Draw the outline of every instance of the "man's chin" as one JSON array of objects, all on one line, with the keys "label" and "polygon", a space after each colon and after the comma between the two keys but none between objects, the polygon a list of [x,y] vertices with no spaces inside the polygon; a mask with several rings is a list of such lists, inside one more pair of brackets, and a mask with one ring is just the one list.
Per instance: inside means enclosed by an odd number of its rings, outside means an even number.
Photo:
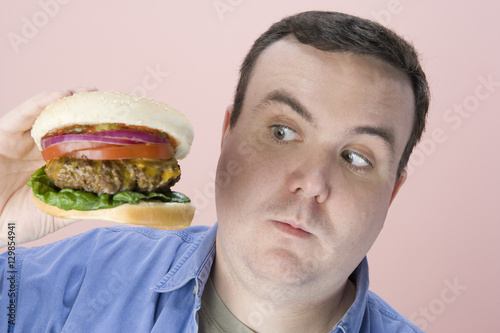
[{"label": "man's chin", "polygon": [[304,284],[311,279],[312,272],[310,263],[307,258],[302,257],[292,250],[282,247],[274,247],[261,252],[262,254],[254,256],[253,260],[249,260],[250,269],[257,278],[268,284],[275,284],[278,286],[299,286]]}]

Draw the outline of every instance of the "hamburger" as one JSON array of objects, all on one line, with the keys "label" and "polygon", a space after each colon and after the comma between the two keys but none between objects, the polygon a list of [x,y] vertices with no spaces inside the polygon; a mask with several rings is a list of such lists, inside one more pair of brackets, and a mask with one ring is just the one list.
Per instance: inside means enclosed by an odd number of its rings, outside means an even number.
[{"label": "hamburger", "polygon": [[171,190],[172,186],[179,181],[181,172],[177,162],[189,153],[193,137],[193,128],[185,116],[170,106],[144,97],[114,92],[93,91],[80,93],[60,99],[44,109],[34,123],[31,134],[41,152],[46,164],[35,172],[27,184],[32,187],[34,202],[40,210],[55,217],[77,219],[105,220],[126,223],[139,224],[162,229],[180,229],[190,225],[195,209],[186,195]]}]

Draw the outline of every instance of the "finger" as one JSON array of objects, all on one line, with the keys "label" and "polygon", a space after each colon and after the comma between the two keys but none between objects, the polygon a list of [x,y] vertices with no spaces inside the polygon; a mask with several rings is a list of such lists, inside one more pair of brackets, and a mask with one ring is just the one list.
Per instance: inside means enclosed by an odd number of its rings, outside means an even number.
[{"label": "finger", "polygon": [[95,91],[99,90],[95,87],[74,87],[70,88],[64,89],[70,92],[72,94],[73,94],[84,92]]},{"label": "finger", "polygon": [[30,130],[34,122],[44,108],[61,98],[80,92],[97,90],[94,88],[71,88],[63,90],[48,92],[43,92],[27,100],[9,112],[0,119],[0,129],[6,132],[14,133],[15,132],[24,132]]}]

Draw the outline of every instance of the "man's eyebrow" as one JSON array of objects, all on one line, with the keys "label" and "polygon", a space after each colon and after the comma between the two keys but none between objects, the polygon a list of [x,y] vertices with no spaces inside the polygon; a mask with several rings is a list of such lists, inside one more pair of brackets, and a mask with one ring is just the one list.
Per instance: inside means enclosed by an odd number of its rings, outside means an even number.
[{"label": "man's eyebrow", "polygon": [[348,136],[355,135],[360,135],[365,134],[377,137],[381,139],[385,142],[391,152],[391,156],[395,154],[395,143],[394,134],[393,130],[384,127],[366,126],[358,126],[348,130],[347,133]]},{"label": "man's eyebrow", "polygon": [[282,90],[274,90],[267,94],[262,103],[263,104],[270,102],[276,102],[284,104],[288,106],[303,118],[310,123],[314,125],[314,118],[310,112],[308,111],[306,107],[302,105],[299,101],[286,91]]}]

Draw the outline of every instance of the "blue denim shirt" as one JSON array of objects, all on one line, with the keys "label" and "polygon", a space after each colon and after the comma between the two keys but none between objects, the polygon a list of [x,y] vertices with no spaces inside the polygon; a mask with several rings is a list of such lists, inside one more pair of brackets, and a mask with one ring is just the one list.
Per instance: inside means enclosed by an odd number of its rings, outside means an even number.
[{"label": "blue denim shirt", "polygon": [[[15,250],[15,263],[12,265],[12,254],[5,253],[0,256],[0,332],[72,332],[197,332],[197,312],[201,303],[201,295],[215,256],[215,241],[217,225],[213,227],[195,226],[179,231],[166,231],[142,227],[115,227],[101,228],[42,247],[32,248],[19,248]],[[368,266],[365,258],[352,275],[357,285],[356,299],[350,309],[332,331],[336,333],[361,332],[421,332],[417,327],[403,317],[377,296],[368,290]]]}]

